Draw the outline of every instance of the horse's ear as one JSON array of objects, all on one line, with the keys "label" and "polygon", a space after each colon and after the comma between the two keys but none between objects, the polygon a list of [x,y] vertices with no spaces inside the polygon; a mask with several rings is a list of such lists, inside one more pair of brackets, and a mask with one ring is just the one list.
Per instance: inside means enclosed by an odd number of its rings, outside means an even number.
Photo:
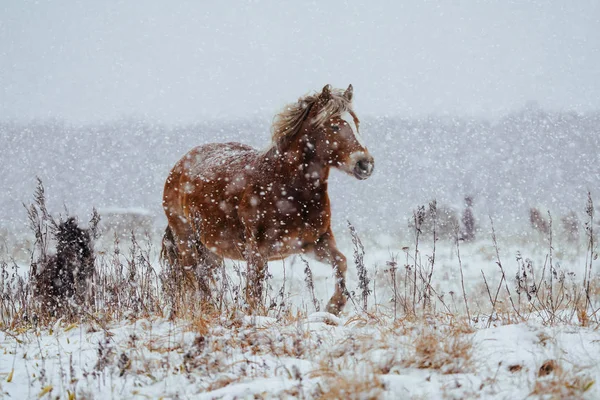
[{"label": "horse's ear", "polygon": [[321,94],[319,96],[319,103],[322,105],[326,104],[331,98],[332,97],[331,90],[331,85],[328,84],[323,87]]},{"label": "horse's ear", "polygon": [[343,96],[350,102],[352,101],[353,95],[353,88],[352,84],[350,84],[347,89],[344,93]]}]

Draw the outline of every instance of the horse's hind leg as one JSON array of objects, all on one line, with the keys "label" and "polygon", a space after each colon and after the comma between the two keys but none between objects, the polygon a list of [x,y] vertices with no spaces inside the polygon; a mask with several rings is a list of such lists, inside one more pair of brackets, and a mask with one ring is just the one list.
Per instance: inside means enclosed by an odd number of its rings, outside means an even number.
[{"label": "horse's hind leg", "polygon": [[170,279],[169,284],[173,290],[180,288],[182,281],[187,289],[195,289],[194,279],[189,272],[193,269],[189,266],[195,265],[195,261],[190,258],[188,246],[181,246],[178,239],[171,226],[167,226],[162,242],[162,247],[160,257],[161,261],[168,271]]},{"label": "horse's hind leg", "polygon": [[198,258],[198,262],[196,271],[196,277],[200,288],[206,295],[210,296],[210,284],[213,280],[213,276],[214,272],[222,262],[222,259],[209,250],[200,240],[196,240],[195,244]]},{"label": "horse's hind leg", "polygon": [[[196,269],[199,264],[199,259],[194,232],[186,219],[176,215],[172,214],[168,216],[169,229],[171,233],[170,237],[165,233],[164,243],[166,241],[167,246],[163,245],[163,253],[168,256],[167,259],[172,269],[172,277],[176,286],[181,286],[187,290],[194,292],[201,289],[196,274]],[[174,247],[169,250],[169,245]]]},{"label": "horse's hind leg", "polygon": [[244,257],[247,264],[246,284],[245,293],[246,301],[251,311],[254,312],[258,310],[263,300],[263,289],[267,264],[267,257],[260,253],[259,247],[257,242],[256,235],[253,230],[249,228],[250,224],[246,223],[245,234],[245,240]]},{"label": "horse's hind leg", "polygon": [[178,218],[175,220],[170,220],[169,223],[174,232],[174,241],[177,249],[178,257],[178,266],[181,270],[186,287],[191,290],[199,290],[205,298],[211,297],[210,282],[212,281],[213,273],[220,264],[222,260],[213,253],[202,243],[200,239],[198,226],[193,227],[188,220]]},{"label": "horse's hind leg", "polygon": [[251,311],[257,311],[262,303],[263,305],[263,299],[266,269],[267,265],[266,258],[255,254],[254,256],[246,256],[247,264],[246,295],[246,299]]},{"label": "horse's hind leg", "polygon": [[174,236],[171,228],[167,225],[162,241],[162,245],[160,255],[160,261],[165,265],[172,267],[178,263],[178,254]]}]

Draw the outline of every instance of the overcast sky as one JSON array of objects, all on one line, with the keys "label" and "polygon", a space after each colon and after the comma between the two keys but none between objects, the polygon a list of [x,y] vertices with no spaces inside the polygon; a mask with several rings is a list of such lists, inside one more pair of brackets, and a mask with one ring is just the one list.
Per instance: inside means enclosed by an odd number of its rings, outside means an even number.
[{"label": "overcast sky", "polygon": [[415,116],[424,114],[497,115],[536,101],[545,108],[582,110],[600,109],[600,2],[595,0],[518,2],[499,1],[495,2],[427,2],[419,5],[390,2],[293,2],[115,1],[47,1],[3,0],[0,6],[0,118],[59,117],[74,121],[93,121],[129,116],[144,117],[167,122],[186,122],[235,116],[271,115],[289,101],[329,83],[341,88],[354,83],[358,114]]}]

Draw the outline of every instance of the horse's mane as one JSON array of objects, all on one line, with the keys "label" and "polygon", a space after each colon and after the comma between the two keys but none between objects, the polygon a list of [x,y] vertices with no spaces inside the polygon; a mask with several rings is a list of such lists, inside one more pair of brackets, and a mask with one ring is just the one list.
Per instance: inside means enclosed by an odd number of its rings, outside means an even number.
[{"label": "horse's mane", "polygon": [[[272,143],[276,145],[294,136],[300,129],[304,120],[307,118],[312,108],[319,100],[320,93],[316,93],[299,98],[297,102],[286,105],[282,111],[274,117],[273,123],[271,128],[272,138]],[[338,115],[347,111],[352,111],[352,103],[344,95],[344,91],[340,89],[330,89],[331,97],[322,107],[314,118],[313,123],[315,127],[321,127],[326,120],[334,115]]]}]

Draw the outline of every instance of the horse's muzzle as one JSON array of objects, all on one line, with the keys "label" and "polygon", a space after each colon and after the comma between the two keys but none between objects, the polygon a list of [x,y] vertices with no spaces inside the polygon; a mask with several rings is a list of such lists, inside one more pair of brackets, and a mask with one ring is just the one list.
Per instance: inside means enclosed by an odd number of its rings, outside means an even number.
[{"label": "horse's muzzle", "polygon": [[370,177],[374,169],[374,161],[373,157],[368,156],[357,161],[354,167],[353,173],[355,177],[361,180],[366,179]]}]

